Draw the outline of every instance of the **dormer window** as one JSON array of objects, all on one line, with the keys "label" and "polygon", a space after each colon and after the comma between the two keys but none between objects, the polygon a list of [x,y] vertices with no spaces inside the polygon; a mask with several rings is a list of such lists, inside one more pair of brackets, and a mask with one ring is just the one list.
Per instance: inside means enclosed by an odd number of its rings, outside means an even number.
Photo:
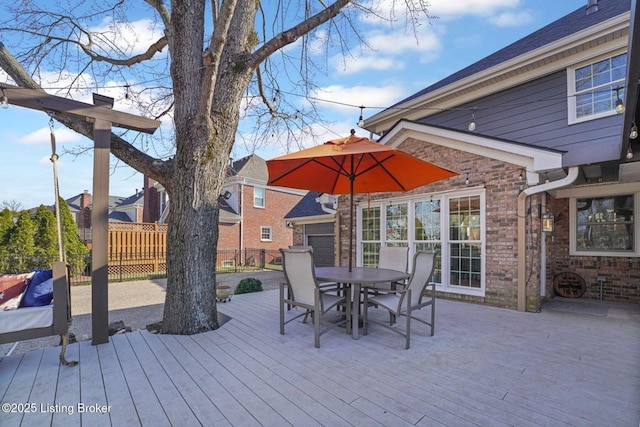
[{"label": "dormer window", "polygon": [[624,83],[626,71],[627,54],[623,53],[611,57],[601,58],[594,62],[581,64],[568,70],[568,104],[569,108],[568,115],[570,124],[616,114],[616,102],[619,98],[624,101],[625,93]]}]

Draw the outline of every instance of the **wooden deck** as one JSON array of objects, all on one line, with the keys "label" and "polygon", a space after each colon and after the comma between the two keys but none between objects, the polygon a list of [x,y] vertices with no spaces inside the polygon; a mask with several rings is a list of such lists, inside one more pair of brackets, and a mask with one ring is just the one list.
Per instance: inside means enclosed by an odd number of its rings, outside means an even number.
[{"label": "wooden deck", "polygon": [[[183,426],[211,425],[220,426],[406,425],[425,426],[639,426],[640,413],[640,316],[607,317],[547,310],[533,314],[438,299],[435,337],[426,336],[424,324],[415,325],[411,350],[403,350],[403,337],[372,324],[369,335],[355,341],[338,328],[321,336],[321,349],[314,349],[312,325],[293,322],[282,337],[278,330],[277,290],[234,296],[231,302],[219,305],[220,311],[234,318],[217,331],[191,336],[152,335],[143,330],[112,337],[108,344],[92,347],[88,341],[71,345],[67,354],[70,360],[79,360],[79,366],[71,368],[57,365],[58,347],[5,357],[0,362],[0,397],[3,404],[0,423],[3,427],[44,425]],[[12,404],[20,412],[8,412],[5,404]],[[89,412],[97,408],[106,409],[105,413]]]}]

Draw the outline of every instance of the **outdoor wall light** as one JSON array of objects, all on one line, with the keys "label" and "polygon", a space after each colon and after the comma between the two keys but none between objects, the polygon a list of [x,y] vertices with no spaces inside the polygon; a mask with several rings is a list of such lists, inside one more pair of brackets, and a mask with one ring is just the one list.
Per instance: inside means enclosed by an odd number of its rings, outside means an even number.
[{"label": "outdoor wall light", "polygon": [[554,230],[554,215],[551,213],[543,213],[542,216],[542,231],[545,232],[553,232]]},{"label": "outdoor wall light", "polygon": [[227,190],[222,195],[221,193],[220,198],[223,198],[225,200],[229,200],[232,195],[232,193],[231,192]]}]

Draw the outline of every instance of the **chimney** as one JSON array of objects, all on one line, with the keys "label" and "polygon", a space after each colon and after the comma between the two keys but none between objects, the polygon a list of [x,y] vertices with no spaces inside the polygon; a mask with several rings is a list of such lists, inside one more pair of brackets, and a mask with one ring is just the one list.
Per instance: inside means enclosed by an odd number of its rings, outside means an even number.
[{"label": "chimney", "polygon": [[154,180],[145,175],[144,179],[142,192],[144,196],[143,203],[142,222],[148,223],[157,222],[160,216],[160,202],[159,193],[153,185],[155,182]]},{"label": "chimney", "polygon": [[88,190],[84,190],[84,191],[80,198],[80,205],[81,209],[88,208],[91,203],[91,196]]},{"label": "chimney", "polygon": [[586,9],[586,15],[589,15],[598,11],[598,0],[588,0],[588,3]]},{"label": "chimney", "polygon": [[81,210],[80,215],[80,224],[77,225],[81,228],[91,228],[91,208],[90,208],[92,201],[91,195],[88,190],[84,190],[84,191],[80,198],[80,206]]}]

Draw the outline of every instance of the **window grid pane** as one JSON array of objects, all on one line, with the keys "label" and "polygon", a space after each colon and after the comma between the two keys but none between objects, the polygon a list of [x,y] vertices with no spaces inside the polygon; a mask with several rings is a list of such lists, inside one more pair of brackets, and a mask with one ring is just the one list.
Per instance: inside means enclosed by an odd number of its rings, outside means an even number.
[{"label": "window grid pane", "polygon": [[407,210],[408,206],[405,202],[400,204],[391,204],[386,207],[386,241],[407,241],[408,237],[408,215]]},{"label": "window grid pane", "polygon": [[615,104],[618,98],[624,99],[625,93],[622,87],[626,71],[627,54],[625,53],[615,57],[606,59],[574,70],[576,115],[578,118],[600,113],[604,113],[615,109]]},{"label": "window grid pane", "polygon": [[261,227],[261,240],[265,241],[269,241],[272,240],[272,231],[271,227]]},{"label": "window grid pane", "polygon": [[480,196],[470,196],[469,197],[453,198],[449,201],[449,241],[450,285],[472,288],[481,288],[481,261],[480,224]]}]

